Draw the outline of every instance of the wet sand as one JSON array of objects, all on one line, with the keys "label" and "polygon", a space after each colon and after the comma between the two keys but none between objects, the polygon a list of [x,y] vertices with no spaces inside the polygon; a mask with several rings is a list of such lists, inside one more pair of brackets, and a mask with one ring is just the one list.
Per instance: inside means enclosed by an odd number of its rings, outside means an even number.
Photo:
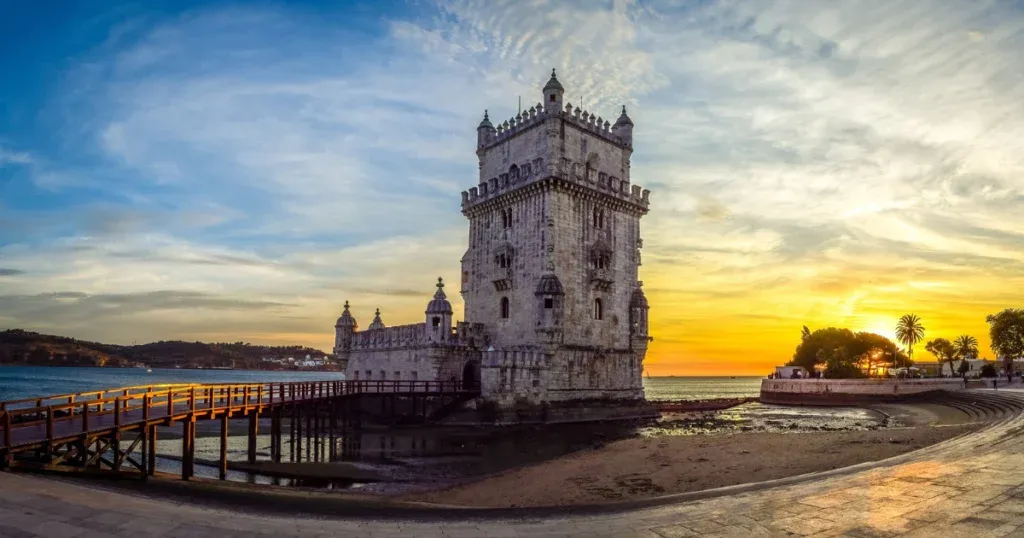
[{"label": "wet sand", "polygon": [[399,499],[479,507],[517,507],[585,504],[642,498],[768,480],[833,469],[863,462],[879,460],[921,448],[979,428],[975,425],[925,426],[864,431],[836,431],[793,433],[727,433],[691,436],[664,436],[618,440],[600,448],[578,452],[553,460],[511,470],[470,483],[441,490],[403,495]]}]

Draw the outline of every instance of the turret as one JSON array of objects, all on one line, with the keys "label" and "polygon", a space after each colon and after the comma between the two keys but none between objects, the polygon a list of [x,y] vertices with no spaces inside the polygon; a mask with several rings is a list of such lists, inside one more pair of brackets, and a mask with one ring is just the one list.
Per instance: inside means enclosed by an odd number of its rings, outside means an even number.
[{"label": "turret", "polygon": [[627,114],[625,105],[623,105],[621,114],[620,116],[612,127],[612,133],[616,136],[627,146],[632,147],[632,135],[633,123]]},{"label": "turret", "polygon": [[549,114],[556,114],[562,110],[563,102],[564,88],[557,79],[555,73],[555,69],[552,69],[551,77],[543,89],[544,97],[545,111]]},{"label": "turret", "polygon": [[384,329],[385,325],[382,321],[380,314],[380,310],[381,309],[377,308],[375,313],[375,317],[367,329],[372,330]]},{"label": "turret", "polygon": [[649,305],[642,288],[642,282],[638,281],[636,287],[631,295],[630,308],[630,333],[631,339],[634,349],[639,348],[646,349],[647,345],[650,340],[648,333],[648,317]]},{"label": "turret", "polygon": [[447,342],[451,334],[452,328],[452,319],[453,311],[451,305],[447,300],[443,290],[444,284],[440,276],[436,285],[437,289],[425,312],[426,318],[426,327],[427,339],[433,343],[442,343]]},{"label": "turret", "polygon": [[344,309],[341,315],[337,320],[335,325],[336,335],[334,351],[335,356],[340,360],[347,361],[352,337],[355,332],[358,328],[358,324],[351,314],[349,308],[349,302],[346,300],[344,304]]},{"label": "turret", "polygon": [[485,109],[484,117],[477,129],[478,133],[478,148],[482,148],[495,138],[496,130],[489,120],[488,112]]}]

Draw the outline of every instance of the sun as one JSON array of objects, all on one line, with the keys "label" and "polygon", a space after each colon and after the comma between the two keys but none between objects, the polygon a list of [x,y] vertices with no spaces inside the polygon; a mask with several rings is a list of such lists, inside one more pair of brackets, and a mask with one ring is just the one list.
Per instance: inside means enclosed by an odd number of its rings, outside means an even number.
[{"label": "sun", "polygon": [[860,330],[862,331],[877,334],[885,337],[895,343],[896,341],[894,325],[883,322],[875,322]]}]

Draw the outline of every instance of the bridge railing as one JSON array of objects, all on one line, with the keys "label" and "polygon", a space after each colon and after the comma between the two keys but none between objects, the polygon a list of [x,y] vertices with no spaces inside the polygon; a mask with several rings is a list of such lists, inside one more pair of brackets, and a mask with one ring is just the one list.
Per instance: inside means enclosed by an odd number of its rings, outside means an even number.
[{"label": "bridge railing", "polygon": [[145,422],[154,419],[172,418],[202,411],[216,412],[255,408],[357,394],[420,393],[452,393],[466,391],[460,381],[405,381],[401,380],[355,381],[330,380],[297,382],[213,384],[158,384],[0,402],[0,427],[3,433],[0,448],[11,447],[13,430],[45,426],[45,439],[53,439],[55,427],[64,422],[81,420],[80,433],[88,433],[105,416],[113,416],[113,427],[119,427],[127,423]]}]

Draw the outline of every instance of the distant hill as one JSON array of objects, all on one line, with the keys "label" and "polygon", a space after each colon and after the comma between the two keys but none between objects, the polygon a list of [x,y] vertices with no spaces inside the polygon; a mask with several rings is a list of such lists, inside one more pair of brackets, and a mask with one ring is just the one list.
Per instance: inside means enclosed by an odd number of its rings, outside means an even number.
[{"label": "distant hill", "polygon": [[251,369],[281,368],[280,364],[263,362],[264,357],[282,358],[293,357],[298,360],[309,355],[317,358],[329,355],[323,351],[302,346],[261,346],[243,342],[227,343],[213,343],[174,341],[165,341],[129,346],[112,345],[16,329],[0,331],[0,364],[52,365],[57,366],[105,366],[109,367],[130,366],[139,363],[154,367],[227,367]]}]

